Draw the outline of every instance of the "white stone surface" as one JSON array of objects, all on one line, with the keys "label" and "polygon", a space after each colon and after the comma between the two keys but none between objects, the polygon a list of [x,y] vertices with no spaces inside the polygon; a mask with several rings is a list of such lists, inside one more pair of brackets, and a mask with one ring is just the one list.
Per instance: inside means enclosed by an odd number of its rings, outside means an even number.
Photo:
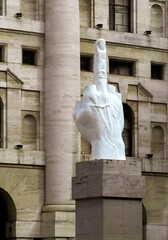
[{"label": "white stone surface", "polygon": [[122,132],[124,125],[123,108],[121,99],[121,95],[117,93],[114,86],[107,85],[106,64],[106,44],[104,39],[97,39],[95,46],[94,71],[93,84],[86,87],[84,91],[83,102],[77,102],[74,114],[74,120],[78,129],[82,135],[87,141],[91,143],[92,147],[92,159],[106,159],[121,160],[125,160],[125,148],[124,143],[122,137]]}]

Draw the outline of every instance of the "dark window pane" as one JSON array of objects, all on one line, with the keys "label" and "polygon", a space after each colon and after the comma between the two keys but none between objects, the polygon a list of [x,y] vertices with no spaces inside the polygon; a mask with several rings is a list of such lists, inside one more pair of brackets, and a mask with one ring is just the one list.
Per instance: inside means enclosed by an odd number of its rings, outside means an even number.
[{"label": "dark window pane", "polygon": [[0,15],[4,14],[3,13],[3,0],[0,0]]},{"label": "dark window pane", "polygon": [[128,0],[123,0],[113,1],[111,0],[109,3],[109,28],[110,30],[114,30],[124,32],[129,32],[130,30],[130,1]]},{"label": "dark window pane", "polygon": [[151,77],[152,79],[156,79],[163,80],[163,72],[164,66],[160,64],[151,64]]},{"label": "dark window pane", "polygon": [[134,62],[121,61],[115,60],[110,59],[109,62],[109,71],[111,74],[124,75],[129,76],[133,76],[133,74]]},{"label": "dark window pane", "polygon": [[115,4],[118,5],[123,5],[124,4],[124,0],[115,0]]},{"label": "dark window pane", "polygon": [[124,6],[129,6],[130,5],[130,1],[128,0],[124,0]]},{"label": "dark window pane", "polygon": [[0,47],[0,61],[1,63],[3,58],[2,57],[2,47]]},{"label": "dark window pane", "polygon": [[4,57],[5,51],[5,46],[0,46],[0,62],[4,62],[4,61],[5,55]]},{"label": "dark window pane", "polygon": [[124,104],[123,108],[124,112],[124,129],[122,135],[125,146],[125,152],[126,156],[132,156],[132,126],[133,124],[131,111],[128,105]]},{"label": "dark window pane", "polygon": [[80,61],[80,65],[81,71],[92,71],[92,57],[90,56],[81,56]]},{"label": "dark window pane", "polygon": [[34,65],[36,65],[35,59],[36,55],[36,51],[34,50],[23,50],[22,53],[23,64]]}]

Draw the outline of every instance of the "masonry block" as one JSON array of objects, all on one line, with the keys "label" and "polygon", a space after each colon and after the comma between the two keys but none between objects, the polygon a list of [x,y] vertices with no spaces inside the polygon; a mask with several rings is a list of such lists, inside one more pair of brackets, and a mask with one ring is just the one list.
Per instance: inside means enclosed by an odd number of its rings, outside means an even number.
[{"label": "masonry block", "polygon": [[79,240],[121,240],[142,240],[142,199],[144,196],[144,179],[141,175],[141,163],[136,161],[98,160],[85,162],[77,163],[76,170],[76,175],[73,179],[72,195],[76,202],[76,239]]}]

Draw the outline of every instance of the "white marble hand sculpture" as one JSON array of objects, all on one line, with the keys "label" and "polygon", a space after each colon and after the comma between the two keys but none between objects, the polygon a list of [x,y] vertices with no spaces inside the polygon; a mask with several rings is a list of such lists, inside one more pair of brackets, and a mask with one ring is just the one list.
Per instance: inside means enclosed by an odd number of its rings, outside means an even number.
[{"label": "white marble hand sculpture", "polygon": [[92,148],[92,159],[104,159],[121,160],[125,160],[125,148],[124,143],[122,137],[122,132],[124,124],[123,112],[123,108],[121,99],[121,95],[117,93],[115,87],[111,85],[107,85],[106,64],[106,44],[104,39],[98,39],[95,45],[94,68],[94,75],[93,84],[86,87],[84,91],[83,100],[76,103],[75,111],[73,117],[78,130],[85,139],[91,144]]}]

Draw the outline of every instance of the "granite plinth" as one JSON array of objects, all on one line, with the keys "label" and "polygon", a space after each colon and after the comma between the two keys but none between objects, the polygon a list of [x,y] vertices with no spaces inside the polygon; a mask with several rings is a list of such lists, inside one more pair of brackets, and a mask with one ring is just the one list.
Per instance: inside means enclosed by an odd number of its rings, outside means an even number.
[{"label": "granite plinth", "polygon": [[82,240],[142,240],[142,199],[144,196],[144,186],[145,184],[143,176],[141,176],[141,163],[136,161],[98,160],[85,162],[77,163],[76,168],[76,177],[73,178],[73,184],[72,189],[73,197],[76,201],[76,240]]},{"label": "granite plinth", "polygon": [[77,162],[76,169],[76,177],[73,178],[73,182],[72,197],[74,199],[79,199],[95,197],[111,197],[134,198],[141,198],[145,195],[144,188],[144,179],[141,175],[141,163],[136,161],[132,161],[100,160],[91,161],[78,163]]}]

